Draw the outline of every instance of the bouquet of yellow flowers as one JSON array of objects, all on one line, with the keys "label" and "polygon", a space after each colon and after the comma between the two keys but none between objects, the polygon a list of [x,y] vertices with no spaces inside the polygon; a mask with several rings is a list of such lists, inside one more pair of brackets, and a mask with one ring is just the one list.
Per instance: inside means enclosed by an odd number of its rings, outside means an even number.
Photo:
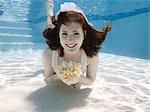
[{"label": "bouquet of yellow flowers", "polygon": [[63,63],[62,61],[61,67],[60,65],[58,71],[57,75],[59,79],[63,82],[68,85],[76,84],[79,80],[80,77],[82,73],[81,67],[80,63],[78,63],[70,61],[68,62],[64,61]]}]

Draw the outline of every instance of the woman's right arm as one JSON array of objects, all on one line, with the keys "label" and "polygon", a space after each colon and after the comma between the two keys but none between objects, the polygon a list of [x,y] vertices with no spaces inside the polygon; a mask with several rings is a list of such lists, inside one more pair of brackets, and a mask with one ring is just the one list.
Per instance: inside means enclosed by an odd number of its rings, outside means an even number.
[{"label": "woman's right arm", "polygon": [[45,50],[42,55],[42,59],[44,68],[45,76],[45,80],[49,82],[50,81],[58,81],[59,80],[57,76],[54,72],[53,68],[52,67],[52,50],[48,48],[48,49]]},{"label": "woman's right arm", "polygon": [[48,5],[47,12],[48,16],[47,17],[48,25],[51,25],[52,23],[52,19],[54,8],[54,4],[53,0],[48,0]]}]

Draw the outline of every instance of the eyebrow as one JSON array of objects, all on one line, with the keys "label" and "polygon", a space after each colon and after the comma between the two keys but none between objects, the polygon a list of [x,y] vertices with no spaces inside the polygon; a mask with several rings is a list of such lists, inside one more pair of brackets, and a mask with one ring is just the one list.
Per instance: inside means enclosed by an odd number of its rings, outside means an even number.
[{"label": "eyebrow", "polygon": [[78,30],[73,30],[73,32],[78,32]]},{"label": "eyebrow", "polygon": [[[74,30],[71,32],[78,32],[78,30]],[[63,30],[61,31],[63,32],[67,32],[69,31]]]},{"label": "eyebrow", "polygon": [[62,32],[67,32],[69,31],[62,30]]}]

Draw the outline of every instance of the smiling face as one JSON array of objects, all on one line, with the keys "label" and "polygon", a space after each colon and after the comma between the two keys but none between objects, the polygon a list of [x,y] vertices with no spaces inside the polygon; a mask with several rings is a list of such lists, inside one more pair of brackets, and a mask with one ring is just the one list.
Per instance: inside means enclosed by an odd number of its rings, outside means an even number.
[{"label": "smiling face", "polygon": [[70,53],[76,53],[79,49],[80,51],[80,48],[83,42],[84,38],[84,33],[82,28],[80,24],[76,22],[69,22],[71,23],[63,24],[60,26],[59,36],[60,38],[60,42],[62,46],[63,47],[65,52]]}]

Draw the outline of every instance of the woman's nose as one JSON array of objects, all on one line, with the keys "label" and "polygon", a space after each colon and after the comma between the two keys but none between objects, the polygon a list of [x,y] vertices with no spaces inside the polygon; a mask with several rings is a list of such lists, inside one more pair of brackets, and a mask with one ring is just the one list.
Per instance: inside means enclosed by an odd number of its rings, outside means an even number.
[{"label": "woman's nose", "polygon": [[72,41],[74,39],[73,36],[74,35],[69,35],[69,41]]}]

